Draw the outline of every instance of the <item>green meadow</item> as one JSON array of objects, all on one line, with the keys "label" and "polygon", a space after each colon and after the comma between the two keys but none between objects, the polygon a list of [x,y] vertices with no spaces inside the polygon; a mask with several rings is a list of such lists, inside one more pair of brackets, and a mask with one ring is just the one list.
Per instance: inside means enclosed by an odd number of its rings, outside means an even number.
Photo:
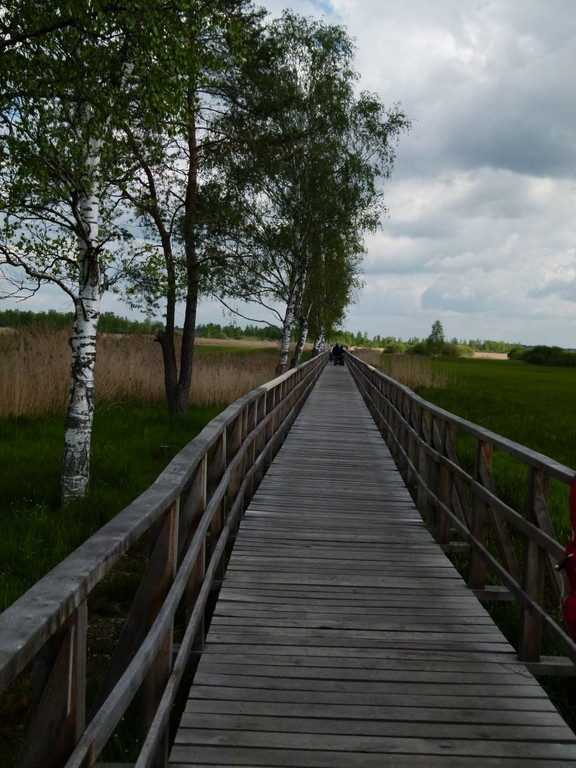
[{"label": "green meadow", "polygon": [[424,386],[418,388],[418,394],[445,409],[571,467],[576,467],[576,369],[530,365],[519,361],[484,359],[459,359],[451,361],[429,361],[442,375],[442,386],[433,388]]},{"label": "green meadow", "polygon": [[[576,369],[530,365],[518,361],[471,359],[449,362],[444,369],[444,388],[432,390],[424,387],[420,393],[424,398],[449,411],[550,458],[570,468],[576,468]],[[519,511],[524,511],[527,486],[527,470],[521,462],[496,450],[493,459],[493,479],[502,498]],[[568,503],[568,486],[553,479],[550,483],[550,514],[558,539],[564,544],[571,536]],[[462,459],[471,463],[474,458],[473,440],[462,439]]]},{"label": "green meadow", "polygon": [[[576,369],[533,365],[506,359],[461,358],[449,359],[418,358],[408,359],[382,355],[378,365],[384,372],[408,386],[424,399],[450,412],[572,468],[576,468]],[[496,450],[493,457],[493,479],[500,496],[515,509],[522,512],[526,503],[527,471],[524,463]],[[552,480],[550,488],[550,512],[559,541],[564,542],[570,535],[567,485]],[[476,441],[460,432],[457,443],[460,463],[469,470],[473,465]]]}]

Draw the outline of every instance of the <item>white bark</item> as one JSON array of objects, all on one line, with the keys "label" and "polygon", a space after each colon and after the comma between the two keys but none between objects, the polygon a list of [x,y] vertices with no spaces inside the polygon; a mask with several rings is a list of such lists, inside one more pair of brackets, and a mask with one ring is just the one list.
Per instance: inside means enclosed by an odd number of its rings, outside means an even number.
[{"label": "white bark", "polygon": [[96,355],[96,331],[99,314],[100,297],[94,298],[88,296],[89,291],[85,291],[84,297],[78,300],[73,334],[70,341],[72,352],[72,364],[64,439],[64,455],[61,479],[61,502],[66,504],[85,495],[88,487],[90,472],[90,447],[94,408],[94,375]]},{"label": "white bark", "polygon": [[299,325],[299,334],[295,349],[292,367],[296,367],[300,365],[303,351],[308,333],[308,319],[303,317]]},{"label": "white bark", "polygon": [[293,324],[295,311],[295,303],[294,298],[292,295],[287,303],[283,323],[279,360],[276,372],[278,375],[285,372],[288,366],[289,350],[291,332]]},{"label": "white bark", "polygon": [[318,333],[315,338],[313,345],[312,353],[312,357],[317,356],[323,352],[325,348],[325,332],[322,328]]},{"label": "white bark", "polygon": [[100,312],[101,286],[98,254],[99,200],[95,190],[95,176],[99,162],[99,144],[95,142],[90,145],[90,153],[87,164],[92,186],[91,193],[83,195],[79,201],[78,212],[83,231],[78,240],[79,285],[75,306],[74,330],[70,341],[72,352],[71,374],[64,440],[64,455],[61,482],[61,502],[66,504],[85,495],[88,487],[90,472],[90,447],[94,410],[94,377],[96,357],[96,343],[97,325]]}]

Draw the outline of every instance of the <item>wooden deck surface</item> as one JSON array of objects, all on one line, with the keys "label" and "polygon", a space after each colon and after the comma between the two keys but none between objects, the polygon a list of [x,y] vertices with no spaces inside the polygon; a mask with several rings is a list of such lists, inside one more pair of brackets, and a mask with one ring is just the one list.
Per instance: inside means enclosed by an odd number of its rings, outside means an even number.
[{"label": "wooden deck surface", "polygon": [[241,526],[209,633],[170,758],[171,768],[190,766],[292,766],[315,768],[438,768],[576,766],[576,738],[437,545],[426,530],[346,367],[328,366],[251,503]]}]

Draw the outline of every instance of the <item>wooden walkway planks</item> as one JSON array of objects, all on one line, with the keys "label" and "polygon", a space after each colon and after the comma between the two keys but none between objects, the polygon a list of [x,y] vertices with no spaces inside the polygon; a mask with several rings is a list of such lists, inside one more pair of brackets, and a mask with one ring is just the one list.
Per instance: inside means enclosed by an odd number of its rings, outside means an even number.
[{"label": "wooden walkway planks", "polygon": [[530,675],[425,528],[384,444],[346,368],[327,367],[248,509],[239,532],[207,640],[170,758],[170,768],[189,766],[296,766],[314,768],[483,767],[567,766],[576,763],[576,739],[534,678]]}]

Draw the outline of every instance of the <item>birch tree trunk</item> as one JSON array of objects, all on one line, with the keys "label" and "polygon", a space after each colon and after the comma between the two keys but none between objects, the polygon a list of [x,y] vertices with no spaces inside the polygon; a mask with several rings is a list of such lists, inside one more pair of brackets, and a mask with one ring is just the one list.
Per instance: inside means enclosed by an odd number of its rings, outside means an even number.
[{"label": "birch tree trunk", "polygon": [[[78,239],[78,254],[79,278],[78,295],[74,298],[75,312],[74,328],[70,341],[72,353],[70,387],[65,424],[64,453],[60,487],[61,503],[65,505],[84,496],[87,491],[90,474],[90,448],[94,409],[94,377],[96,358],[97,325],[100,313],[101,286],[97,243],[99,224],[99,200],[92,181],[92,192],[80,196],[77,209],[82,232]],[[91,142],[87,166],[91,179],[99,167],[99,142]]]},{"label": "birch tree trunk", "polygon": [[286,371],[288,364],[290,339],[295,313],[295,301],[293,293],[287,302],[283,321],[280,352],[278,364],[275,373],[279,376]]},{"label": "birch tree trunk", "polygon": [[301,315],[299,321],[299,334],[291,364],[291,368],[294,368],[300,365],[303,351],[308,333],[308,329],[309,325],[307,316]]},{"label": "birch tree trunk", "polygon": [[313,345],[312,353],[312,357],[316,357],[324,351],[325,341],[325,330],[321,329],[316,335]]}]

